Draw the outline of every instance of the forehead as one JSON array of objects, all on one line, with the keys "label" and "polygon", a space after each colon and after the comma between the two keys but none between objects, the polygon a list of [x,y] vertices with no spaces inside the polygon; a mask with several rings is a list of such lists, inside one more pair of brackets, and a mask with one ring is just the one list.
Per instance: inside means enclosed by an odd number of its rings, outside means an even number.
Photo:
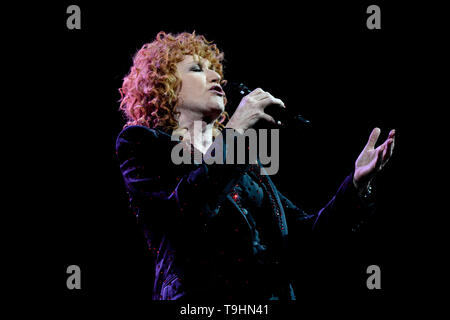
[{"label": "forehead", "polygon": [[180,62],[180,64],[185,65],[193,63],[197,63],[199,62],[204,65],[209,66],[211,65],[211,62],[209,60],[197,55],[184,55],[184,59]]}]

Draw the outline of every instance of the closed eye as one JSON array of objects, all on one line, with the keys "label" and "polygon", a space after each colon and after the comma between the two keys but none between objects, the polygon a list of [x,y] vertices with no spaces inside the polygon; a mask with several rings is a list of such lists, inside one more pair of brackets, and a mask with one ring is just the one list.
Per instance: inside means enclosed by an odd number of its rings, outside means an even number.
[{"label": "closed eye", "polygon": [[200,64],[196,64],[192,66],[190,70],[195,72],[199,72],[203,71],[203,69],[201,65]]}]

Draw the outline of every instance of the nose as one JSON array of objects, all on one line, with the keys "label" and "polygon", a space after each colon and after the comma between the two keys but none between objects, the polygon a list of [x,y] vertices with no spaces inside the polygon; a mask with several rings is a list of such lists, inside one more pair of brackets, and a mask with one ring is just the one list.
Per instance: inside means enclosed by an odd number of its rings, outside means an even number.
[{"label": "nose", "polygon": [[215,71],[210,69],[208,69],[208,81],[214,83],[220,83],[221,78],[219,74]]}]

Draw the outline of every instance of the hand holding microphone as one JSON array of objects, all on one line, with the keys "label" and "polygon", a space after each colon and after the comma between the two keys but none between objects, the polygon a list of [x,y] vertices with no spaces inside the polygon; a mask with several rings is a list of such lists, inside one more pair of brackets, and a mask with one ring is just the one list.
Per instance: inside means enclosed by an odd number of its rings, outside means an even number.
[{"label": "hand holding microphone", "polygon": [[259,88],[257,88],[243,97],[239,105],[228,123],[226,127],[230,127],[235,129],[241,133],[247,129],[255,127],[260,120],[265,121],[274,125],[275,126],[279,126],[282,124],[273,117],[265,112],[265,109],[270,106],[274,108],[282,109],[286,108],[282,100],[274,97],[269,93]]},{"label": "hand holding microphone", "polygon": [[232,103],[242,99],[238,107],[230,120],[230,126],[236,124],[240,126],[245,130],[256,125],[261,120],[266,122],[277,128],[284,127],[311,127],[311,122],[299,114],[296,114],[295,111],[285,107],[283,101],[272,96],[270,93],[266,92],[259,88],[252,91],[249,89],[242,83],[231,82],[228,88],[227,97],[230,97]]}]

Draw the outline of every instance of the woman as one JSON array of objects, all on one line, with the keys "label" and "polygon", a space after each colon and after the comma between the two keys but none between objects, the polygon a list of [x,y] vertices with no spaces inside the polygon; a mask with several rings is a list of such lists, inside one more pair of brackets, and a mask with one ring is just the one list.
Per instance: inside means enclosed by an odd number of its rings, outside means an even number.
[{"label": "woman", "polygon": [[370,181],[391,157],[394,146],[394,129],[383,144],[374,148],[381,130],[374,128],[368,142],[355,163],[355,170],[344,181],[332,200],[318,214],[306,214],[280,193],[267,175],[261,174],[259,162],[241,165],[208,164],[205,159],[188,164],[175,165],[171,159],[172,150],[180,141],[172,137],[180,137],[186,150],[199,152],[207,158],[211,156],[211,151],[231,144],[226,138],[225,130],[238,136],[262,121],[276,123],[264,110],[269,104],[285,108],[283,102],[262,89],[257,89],[245,96],[232,116],[224,127],[226,98],[221,86],[224,82],[222,65],[223,55],[215,45],[195,33],[167,34],[160,32],[152,43],[146,44],[135,55],[132,68],[125,78],[121,90],[121,108],[128,121],[117,140],[117,154],[132,208],[145,234],[155,265],[153,299],[158,300],[180,299],[225,300],[244,298],[295,300],[290,280],[289,259],[296,255],[300,238],[309,233],[344,232],[353,228],[365,215],[364,196],[370,188]]}]

